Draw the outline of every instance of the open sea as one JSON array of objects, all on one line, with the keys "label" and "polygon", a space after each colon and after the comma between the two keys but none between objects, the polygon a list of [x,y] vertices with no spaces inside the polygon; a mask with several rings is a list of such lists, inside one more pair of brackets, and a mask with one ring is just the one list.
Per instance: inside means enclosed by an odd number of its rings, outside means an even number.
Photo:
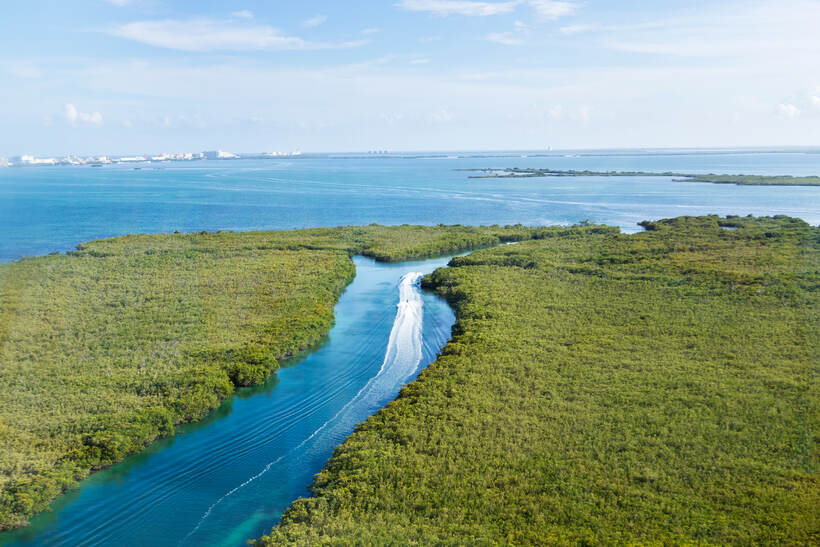
[{"label": "open sea", "polygon": [[523,167],[628,171],[792,175],[820,175],[820,150],[780,151],[664,151],[650,152],[602,151],[562,153],[472,153],[360,155],[311,155],[279,160],[233,160],[154,164],[93,167],[41,167],[0,169],[0,261],[73,249],[81,241],[138,232],[157,233],[178,231],[261,230],[376,223],[389,224],[521,224],[534,225],[570,224],[585,220],[616,225],[629,232],[638,230],[637,221],[686,215],[717,214],[792,215],[816,225],[820,222],[820,187],[760,187],[677,182],[667,178],[630,178],[472,179],[457,169]]}]

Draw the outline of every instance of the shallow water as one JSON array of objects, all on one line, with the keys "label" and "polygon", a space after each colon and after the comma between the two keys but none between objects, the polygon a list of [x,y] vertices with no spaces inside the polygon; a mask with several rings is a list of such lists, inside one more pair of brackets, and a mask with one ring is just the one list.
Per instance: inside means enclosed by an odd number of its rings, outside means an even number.
[{"label": "shallow water", "polygon": [[422,292],[415,282],[419,272],[426,273],[447,263],[447,258],[396,264],[384,264],[356,257],[357,276],[336,305],[336,323],[324,344],[297,363],[280,370],[268,383],[260,387],[240,390],[203,423],[180,427],[177,436],[157,442],[146,451],[94,475],[55,503],[55,511],[36,517],[28,529],[0,535],[0,543],[50,545],[237,545],[267,532],[294,499],[308,494],[307,486],[338,444],[362,421],[394,399],[402,385],[414,379],[419,370],[431,362],[448,339],[454,317],[448,305],[434,295]]},{"label": "shallow water", "polygon": [[147,165],[138,171],[128,166],[0,169],[0,262],[71,249],[84,240],[140,232],[156,232],[278,229],[375,223],[390,224],[571,224],[587,219],[636,231],[638,221],[686,215],[715,214],[762,215],[785,214],[820,224],[820,187],[780,187],[724,185],[672,181],[668,178],[606,177],[503,179],[468,179],[468,173],[456,169],[498,167],[544,167],[562,169],[666,171],[765,174],[820,175],[820,153],[666,152],[662,154],[596,152],[571,158],[560,154],[537,157],[528,154],[355,157],[326,155],[280,160],[207,161]]}]

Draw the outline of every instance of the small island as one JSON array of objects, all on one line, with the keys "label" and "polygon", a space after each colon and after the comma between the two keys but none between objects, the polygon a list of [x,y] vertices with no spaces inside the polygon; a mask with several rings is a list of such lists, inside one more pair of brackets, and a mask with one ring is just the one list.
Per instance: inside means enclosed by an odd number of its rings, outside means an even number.
[{"label": "small island", "polygon": [[673,177],[675,182],[700,182],[718,184],[732,184],[746,186],[820,186],[820,176],[762,175],[728,174],[697,174],[672,172],[614,171],[571,170],[544,169],[537,168],[484,168],[480,169],[467,169],[463,171],[479,173],[468,178],[526,178],[549,177],[586,177],[590,176],[605,177]]}]

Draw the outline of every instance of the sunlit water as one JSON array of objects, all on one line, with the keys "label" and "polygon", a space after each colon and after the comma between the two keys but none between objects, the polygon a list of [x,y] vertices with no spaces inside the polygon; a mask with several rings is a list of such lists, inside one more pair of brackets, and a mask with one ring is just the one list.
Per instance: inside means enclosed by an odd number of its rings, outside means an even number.
[{"label": "sunlit water", "polygon": [[380,264],[368,259],[356,258],[357,276],[336,305],[336,323],[325,343],[298,363],[280,370],[265,386],[241,390],[203,423],[179,428],[177,436],[154,444],[145,452],[94,475],[55,504],[55,511],[35,517],[30,528],[0,535],[0,543],[54,545],[242,545],[245,540],[265,534],[294,499],[308,494],[307,486],[338,444],[362,421],[396,397],[401,386],[415,378],[419,370],[432,361],[449,336],[454,317],[446,303],[417,287],[420,274],[447,264],[447,258],[397,264]]},{"label": "sunlit water", "polygon": [[[820,154],[803,152],[773,153],[666,153],[661,154],[603,153],[533,157],[529,154],[354,157],[326,155],[285,160],[201,162],[130,167],[0,169],[0,262],[72,248],[84,240],[140,232],[275,229],[376,223],[467,224],[570,224],[587,219],[636,232],[640,220],[699,214],[790,215],[820,224],[820,187],[748,187],[680,182],[664,178],[469,179],[465,168],[542,167],[558,169],[623,170],[810,175],[820,174]],[[148,450],[89,478],[54,504],[55,511],[36,517],[28,529],[0,535],[0,543],[63,545],[238,545],[269,530],[292,500],[306,493],[313,476],[354,426],[394,399],[400,387],[431,361],[449,336],[453,315],[446,303],[416,287],[417,275],[446,264],[447,259],[397,264],[379,264],[357,257],[357,277],[336,306],[337,322],[325,344],[293,366],[283,369],[263,387],[241,390],[202,423],[179,428],[177,436],[154,444]]]},{"label": "sunlit water", "polygon": [[144,165],[139,171],[130,166],[31,168],[0,169],[0,261],[72,249],[80,241],[138,232],[155,232],[277,229],[375,223],[468,224],[572,224],[586,219],[620,226],[627,231],[636,231],[638,221],[686,215],[717,214],[761,215],[784,214],[800,217],[813,224],[820,224],[820,187],[759,187],[676,182],[666,178],[630,178],[472,179],[456,169],[498,167],[544,167],[560,169],[667,171],[766,174],[820,175],[820,154],[800,152],[778,153],[727,153],[601,154],[588,155],[558,155],[536,157],[526,153],[487,157],[439,156],[318,156],[279,160],[206,161]]}]

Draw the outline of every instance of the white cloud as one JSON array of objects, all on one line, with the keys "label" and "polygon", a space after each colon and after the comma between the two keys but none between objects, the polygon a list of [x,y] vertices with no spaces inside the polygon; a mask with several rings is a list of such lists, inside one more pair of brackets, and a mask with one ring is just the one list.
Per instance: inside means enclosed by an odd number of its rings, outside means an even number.
[{"label": "white cloud", "polygon": [[580,8],[579,4],[572,1],[550,0],[512,0],[496,2],[465,0],[403,0],[396,5],[406,10],[426,12],[441,16],[455,15],[476,16],[489,16],[510,13],[516,10],[520,5],[529,5],[536,13],[540,19],[553,20],[575,14]]},{"label": "white cloud", "polygon": [[820,20],[820,2],[813,0],[785,0],[781,2],[746,1],[738,3],[717,4],[710,12],[692,16],[684,15],[632,25],[600,27],[605,36],[605,44],[612,49],[628,52],[685,57],[754,59],[758,66],[767,63],[789,63],[801,58],[813,58],[816,70],[816,59],[820,54],[820,42],[816,34],[816,21]]},{"label": "white cloud", "polygon": [[811,99],[812,106],[816,108],[820,108],[820,96],[812,96]]},{"label": "white cloud", "polygon": [[303,50],[334,49],[356,47],[363,45],[366,41],[356,41],[331,44],[310,42],[298,37],[284,35],[271,26],[242,23],[231,20],[227,21],[203,18],[184,20],[137,21],[112,28],[109,34],[154,46],[177,50],[198,52],[213,51],[289,50]]},{"label": "white cloud", "polygon": [[581,33],[591,31],[599,28],[598,25],[590,24],[576,24],[574,25],[570,25],[564,26],[559,29],[560,33],[568,35]]},{"label": "white cloud", "polygon": [[403,0],[396,5],[406,10],[427,12],[442,16],[453,15],[480,16],[488,16],[512,12],[521,2],[518,0],[499,2],[488,2],[465,0]]},{"label": "white cloud", "polygon": [[85,113],[78,110],[75,105],[68,103],[64,105],[64,110],[66,119],[70,125],[75,126],[82,124],[100,126],[103,124],[103,118],[100,112]]},{"label": "white cloud", "polygon": [[429,59],[423,58],[419,58],[421,59],[414,59],[410,61],[410,64],[414,65],[418,65],[425,64],[429,63]]},{"label": "white cloud", "polygon": [[777,109],[779,116],[788,119],[795,119],[799,117],[801,113],[800,109],[794,105],[789,103],[782,103],[778,105]]},{"label": "white cloud", "polygon": [[521,39],[516,37],[515,33],[509,32],[499,32],[495,33],[491,33],[486,36],[486,40],[496,43],[509,46],[520,45],[523,43]]},{"label": "white cloud", "polygon": [[430,116],[430,120],[432,123],[441,124],[448,123],[454,120],[455,118],[454,114],[446,107],[441,107]]},{"label": "white cloud", "polygon": [[425,44],[432,43],[440,40],[442,38],[439,36],[428,36],[420,38],[419,38],[418,42]]},{"label": "white cloud", "polygon": [[[575,147],[622,146],[754,145],[767,143],[798,144],[817,142],[816,124],[779,121],[775,114],[778,103],[792,103],[809,115],[802,102],[818,94],[816,72],[794,72],[777,64],[760,66],[751,60],[746,64],[703,66],[696,65],[591,67],[587,65],[558,66],[546,64],[472,74],[467,69],[413,70],[408,64],[414,57],[337,66],[287,68],[269,65],[261,59],[217,56],[208,64],[192,63],[181,57],[140,61],[96,60],[92,65],[63,63],[44,69],[60,80],[83,82],[82,87],[101,97],[120,98],[120,110],[106,111],[106,118],[133,119],[135,127],[158,126],[155,134],[112,128],[99,148],[148,149],[152,146],[175,147],[174,132],[186,130],[176,115],[169,119],[174,129],[159,131],[166,113],[195,108],[207,112],[208,133],[192,133],[191,139],[240,138],[230,147],[251,149],[270,134],[259,130],[239,131],[249,116],[262,116],[270,128],[292,139],[288,146],[335,150],[368,149],[376,141],[391,149],[436,148],[528,147],[532,144]],[[379,114],[400,112],[405,116],[392,127]],[[520,127],[536,127],[545,134],[534,141]],[[794,100],[782,90],[795,88]],[[582,119],[584,107],[588,107],[586,124]],[[611,122],[613,112],[621,123]],[[351,123],[359,129],[351,135]]]},{"label": "white cloud", "polygon": [[388,125],[392,126],[404,119],[404,115],[401,113],[395,113],[391,114],[383,114],[379,117]]},{"label": "white cloud", "polygon": [[123,7],[131,2],[131,0],[106,0],[106,2],[121,7]]},{"label": "white cloud", "polygon": [[317,27],[321,25],[327,21],[327,16],[320,14],[305,20],[302,22],[302,26],[309,28]]},{"label": "white cloud", "polygon": [[529,3],[542,19],[554,20],[558,18],[575,14],[579,10],[579,5],[575,2],[552,0],[529,0]]},{"label": "white cloud", "polygon": [[231,17],[239,19],[254,19],[254,14],[250,11],[246,9],[243,10],[231,12]]},{"label": "white cloud", "polygon": [[373,34],[381,32],[381,28],[365,28],[360,31],[361,35],[366,35]]}]

